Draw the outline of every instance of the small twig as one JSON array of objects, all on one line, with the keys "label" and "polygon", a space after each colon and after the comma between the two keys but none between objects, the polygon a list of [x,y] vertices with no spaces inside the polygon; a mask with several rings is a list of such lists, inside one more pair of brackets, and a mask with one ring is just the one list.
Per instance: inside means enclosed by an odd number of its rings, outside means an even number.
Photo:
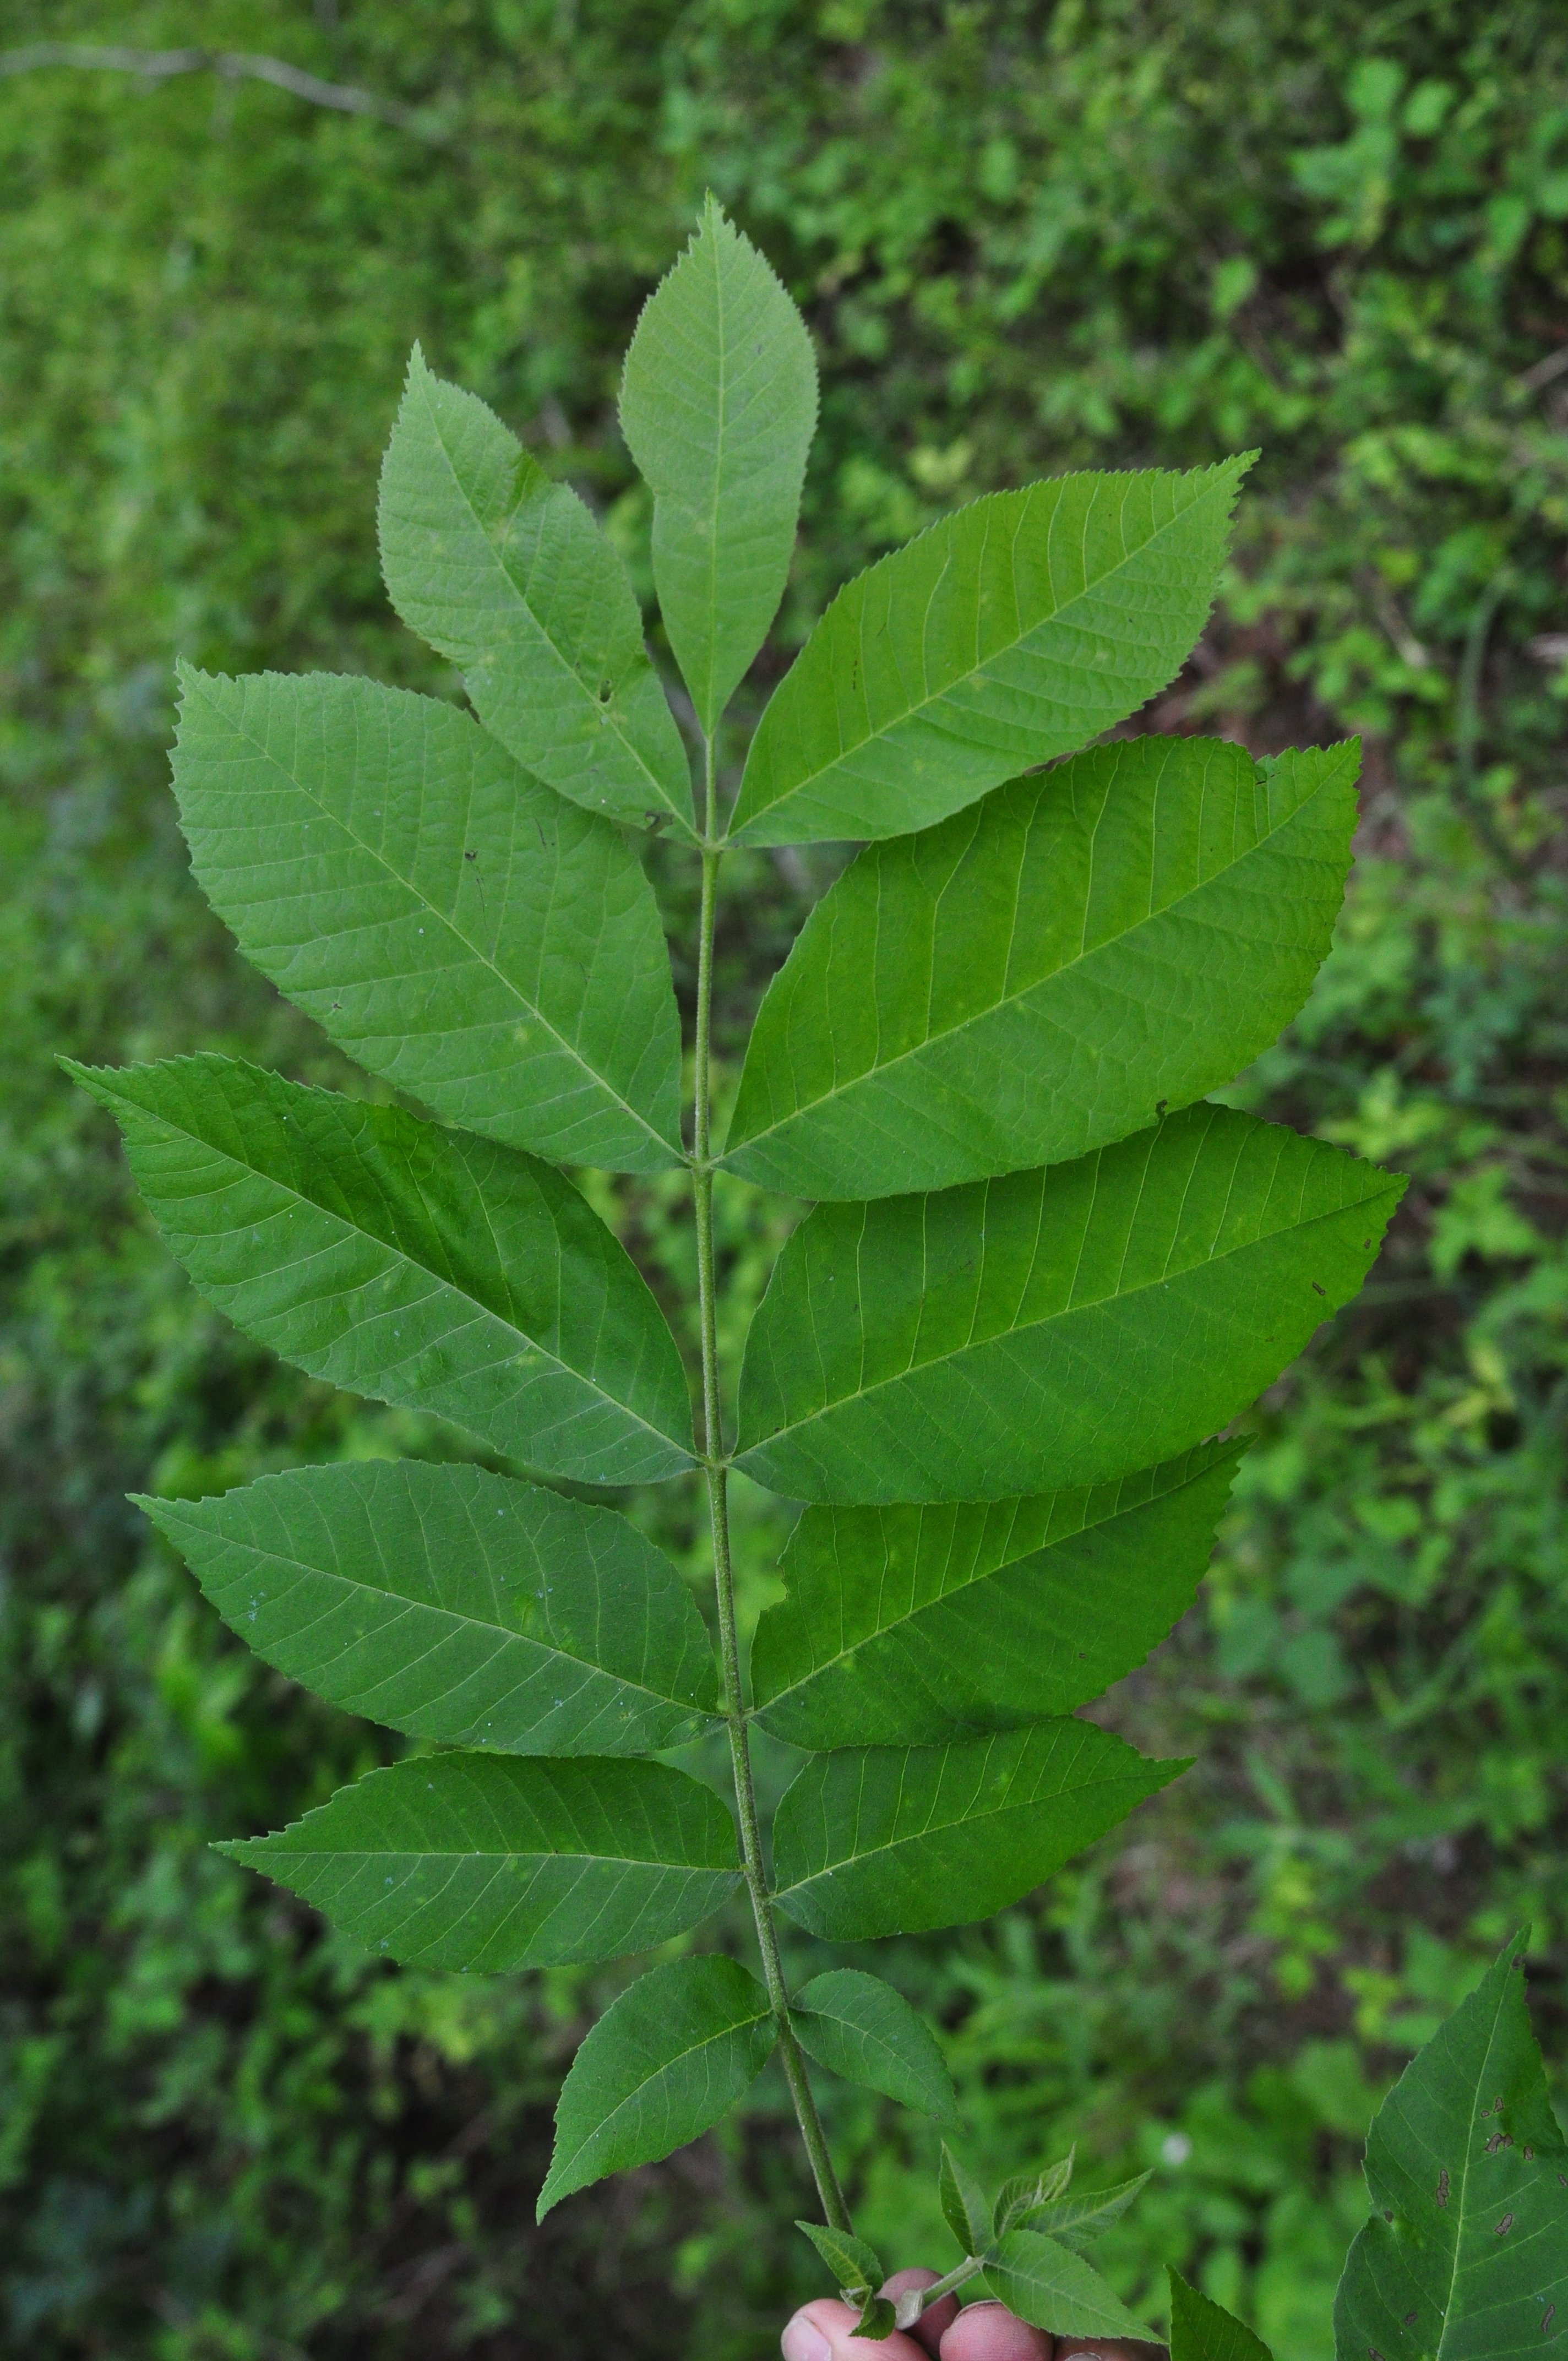
[{"label": "small twig", "polygon": [[0,74],[11,74],[54,67],[132,73],[155,85],[181,74],[209,71],[230,80],[247,78],[266,82],[312,104],[380,120],[433,143],[447,137],[414,110],[352,85],[330,82],[280,60],[263,54],[211,50],[194,47],[156,50],[127,46],[40,42],[0,52]]}]

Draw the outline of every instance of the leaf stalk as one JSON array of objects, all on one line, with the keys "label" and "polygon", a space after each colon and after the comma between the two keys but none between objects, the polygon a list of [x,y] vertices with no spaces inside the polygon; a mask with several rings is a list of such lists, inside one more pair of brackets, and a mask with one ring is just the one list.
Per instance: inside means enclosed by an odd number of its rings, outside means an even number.
[{"label": "leaf stalk", "polygon": [[717,886],[721,852],[714,843],[717,791],[713,741],[705,739],[705,808],[697,977],[692,1167],[698,1279],[704,1470],[713,1544],[724,1718],[728,1725],[743,1862],[767,1991],[777,2028],[780,2053],[826,2221],[835,2229],[852,2231],[850,2216],[833,2166],[805,2062],[791,2021],[762,1849],[749,1743],[748,1713],[741,1682],[728,1509],[728,1461],[723,1453],[718,1345],[711,1138],[711,1012]]}]

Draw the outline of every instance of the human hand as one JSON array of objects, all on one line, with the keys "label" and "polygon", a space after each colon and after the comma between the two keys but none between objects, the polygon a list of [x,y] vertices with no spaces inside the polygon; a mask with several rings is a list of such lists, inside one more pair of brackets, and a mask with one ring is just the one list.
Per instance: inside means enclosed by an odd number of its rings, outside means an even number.
[{"label": "human hand", "polygon": [[[877,2342],[851,2338],[860,2314],[835,2299],[817,2299],[795,2312],[780,2339],[784,2361],[1070,2361],[1070,2356],[1083,2356],[1083,2361],[1165,2361],[1165,2349],[1157,2345],[1069,2337],[1059,2340],[1022,2322],[1000,2302],[980,2301],[960,2309],[956,2297],[946,2296],[928,2308],[913,2329]],[[894,2274],[882,2291],[890,2297],[937,2283],[938,2272],[913,2268]]]}]

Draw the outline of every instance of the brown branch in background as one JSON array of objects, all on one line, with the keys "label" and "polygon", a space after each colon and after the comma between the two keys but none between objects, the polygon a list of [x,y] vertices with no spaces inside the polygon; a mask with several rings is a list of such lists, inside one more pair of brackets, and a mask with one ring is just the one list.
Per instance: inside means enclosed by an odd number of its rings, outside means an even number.
[{"label": "brown branch in background", "polygon": [[330,82],[277,59],[263,54],[211,50],[193,47],[157,50],[127,46],[40,42],[0,52],[0,75],[58,66],[131,73],[155,84],[184,73],[212,71],[230,80],[248,78],[266,82],[312,104],[380,120],[433,142],[446,137],[414,110],[351,85]]}]

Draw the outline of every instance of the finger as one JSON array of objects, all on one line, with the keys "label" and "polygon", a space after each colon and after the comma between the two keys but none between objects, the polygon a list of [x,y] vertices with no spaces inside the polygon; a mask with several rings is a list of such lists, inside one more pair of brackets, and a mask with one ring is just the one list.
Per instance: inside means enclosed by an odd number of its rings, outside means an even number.
[{"label": "finger", "polygon": [[817,2299],[798,2311],[785,2327],[780,2343],[784,2361],[930,2361],[926,2348],[900,2332],[884,2340],[870,2341],[852,2337],[861,2314],[843,2303],[830,2299]]},{"label": "finger", "polygon": [[940,2361],[1053,2361],[1054,2341],[1049,2334],[1022,2322],[1001,2303],[986,2301],[968,2305],[942,2337],[939,2349]]},{"label": "finger", "polygon": [[[932,2356],[937,2356],[942,2335],[957,2316],[959,2307],[956,2296],[948,2295],[939,2299],[925,2312],[908,2334]],[[881,2293],[894,2299],[908,2291],[926,2288],[935,2284],[940,2275],[929,2268],[912,2268],[896,2272],[886,2283]]]},{"label": "finger", "polygon": [[1145,2342],[1126,2342],[1106,2343],[1095,2340],[1085,2341],[1080,2338],[1067,2338],[1058,2344],[1057,2361],[1168,2361],[1168,2347]]}]

